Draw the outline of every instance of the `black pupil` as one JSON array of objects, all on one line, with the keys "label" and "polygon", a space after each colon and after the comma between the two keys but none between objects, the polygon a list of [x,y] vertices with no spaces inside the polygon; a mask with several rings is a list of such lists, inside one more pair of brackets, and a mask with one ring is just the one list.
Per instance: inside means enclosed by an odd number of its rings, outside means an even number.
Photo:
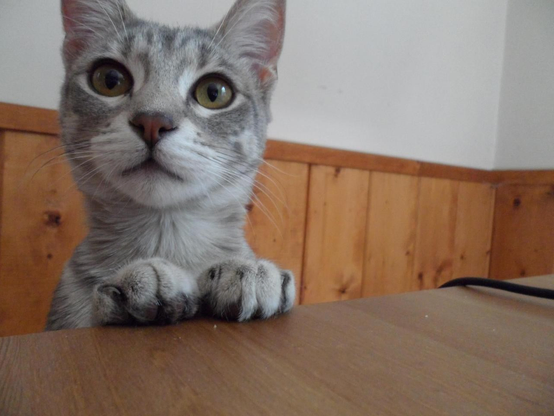
[{"label": "black pupil", "polygon": [[219,95],[219,87],[214,83],[210,83],[207,87],[207,95],[211,102],[215,102],[217,99]]},{"label": "black pupil", "polygon": [[114,89],[116,87],[120,84],[123,79],[123,75],[118,71],[114,69],[111,69],[106,72],[105,79],[105,86],[110,90]]}]

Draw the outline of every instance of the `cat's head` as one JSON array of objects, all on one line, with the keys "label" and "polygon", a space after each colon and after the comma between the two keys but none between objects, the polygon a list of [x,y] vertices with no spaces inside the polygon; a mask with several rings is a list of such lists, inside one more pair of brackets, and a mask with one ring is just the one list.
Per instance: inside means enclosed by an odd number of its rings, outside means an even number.
[{"label": "cat's head", "polygon": [[239,0],[220,23],[211,28],[172,28],[137,18],[123,0],[61,0],[65,35],[63,55],[66,72],[60,111],[62,138],[80,188],[87,194],[105,198],[118,197],[109,193],[124,195],[144,205],[156,207],[172,206],[203,197],[221,188],[247,191],[263,154],[267,125],[270,119],[269,101],[276,79],[276,67],[283,41],[286,0]]}]

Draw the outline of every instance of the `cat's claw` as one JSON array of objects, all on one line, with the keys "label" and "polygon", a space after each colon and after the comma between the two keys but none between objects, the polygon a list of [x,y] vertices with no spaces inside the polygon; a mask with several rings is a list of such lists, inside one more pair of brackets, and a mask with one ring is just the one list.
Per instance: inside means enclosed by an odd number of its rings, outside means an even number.
[{"label": "cat's claw", "polygon": [[98,325],[135,323],[142,324],[171,324],[194,316],[198,309],[199,300],[197,284],[194,279],[183,270],[163,259],[153,258],[154,259],[136,261],[121,269],[115,277],[96,287],[94,294],[94,314]]},{"label": "cat's claw", "polygon": [[295,283],[293,274],[289,271],[280,269],[274,264],[266,260],[258,260],[254,261],[239,259],[233,259],[215,265],[202,274],[199,280],[200,291],[203,295],[203,303],[208,312],[214,316],[230,320],[244,321],[256,318],[266,319],[274,315],[287,312],[292,308],[295,298]]}]

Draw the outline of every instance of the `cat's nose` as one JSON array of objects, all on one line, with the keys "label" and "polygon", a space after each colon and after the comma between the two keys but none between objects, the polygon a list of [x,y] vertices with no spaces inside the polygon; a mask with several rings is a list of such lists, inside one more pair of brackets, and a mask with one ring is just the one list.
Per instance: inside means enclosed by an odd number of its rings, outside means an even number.
[{"label": "cat's nose", "polygon": [[164,133],[175,129],[176,127],[171,116],[158,113],[139,113],[130,121],[132,125],[139,129],[139,133],[144,142],[152,149],[163,137]]}]

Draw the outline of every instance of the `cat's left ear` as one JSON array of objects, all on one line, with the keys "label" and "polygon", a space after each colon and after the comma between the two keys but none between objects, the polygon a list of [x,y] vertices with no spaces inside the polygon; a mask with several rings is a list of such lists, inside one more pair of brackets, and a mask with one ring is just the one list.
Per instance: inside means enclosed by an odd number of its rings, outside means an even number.
[{"label": "cat's left ear", "polygon": [[277,64],[282,48],[284,37],[285,28],[286,0],[238,0],[220,24],[215,27],[216,33],[214,40],[222,45],[227,49],[249,62],[253,71],[257,74],[263,86],[270,87],[277,78]]},{"label": "cat's left ear", "polygon": [[115,36],[122,38],[126,32],[125,23],[135,17],[124,0],[61,0],[61,8],[63,25],[65,33],[65,38],[63,51],[65,60],[70,60],[84,50],[90,42],[96,38],[102,38],[108,36]]}]

